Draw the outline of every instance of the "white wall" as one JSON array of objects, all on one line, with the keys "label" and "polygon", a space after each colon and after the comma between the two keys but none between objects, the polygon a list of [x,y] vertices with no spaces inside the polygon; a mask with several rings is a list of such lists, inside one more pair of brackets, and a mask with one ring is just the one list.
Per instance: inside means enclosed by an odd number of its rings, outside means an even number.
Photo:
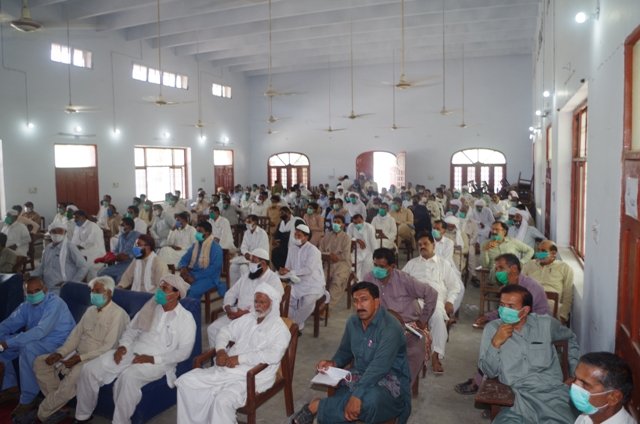
[{"label": "white wall", "polygon": [[[71,30],[71,46],[93,51],[93,69],[88,70],[72,67],[72,85],[73,103],[100,108],[97,112],[68,115],[63,110],[68,101],[67,66],[49,61],[50,42],[66,43],[66,31],[46,29],[35,34],[23,34],[4,27],[4,62],[7,67],[25,70],[28,77],[30,116],[36,127],[28,131],[24,128],[25,117],[24,79],[21,74],[0,67],[0,138],[2,142],[6,193],[2,193],[8,207],[31,200],[49,223],[56,206],[53,144],[58,143],[97,144],[100,194],[110,193],[119,208],[126,207],[135,193],[133,145],[171,145],[191,148],[192,189],[202,186],[209,192],[214,189],[212,152],[214,148],[225,148],[215,143],[225,135],[230,138],[230,147],[236,150],[236,179],[244,182],[247,178],[246,148],[249,138],[246,124],[247,108],[247,92],[244,76],[224,74],[205,65],[201,65],[203,120],[208,124],[204,131],[209,139],[203,143],[197,140],[198,130],[187,125],[197,121],[196,64],[193,60],[175,57],[168,51],[163,52],[163,69],[189,75],[189,91],[164,87],[163,94],[170,100],[188,101],[192,103],[161,107],[142,102],[142,97],[157,95],[158,85],[131,80],[131,63],[136,62],[157,68],[157,52],[144,44],[127,42],[118,35],[82,30]],[[210,88],[213,81],[233,86],[233,99],[228,100],[212,97]],[[116,123],[121,132],[119,140],[110,136],[114,120],[112,110],[111,70],[112,58],[114,67]],[[96,134],[96,138],[72,139],[56,136],[58,132],[71,132],[75,124],[81,125],[85,132]],[[155,140],[165,129],[173,135],[170,141]],[[28,187],[37,187],[37,194],[29,194]]]},{"label": "white wall", "polygon": [[[640,22],[640,2],[633,0],[600,0],[600,18],[578,26],[572,19],[581,7],[588,13],[594,12],[596,2],[568,2],[552,0],[550,9],[542,14],[545,20],[544,35],[547,45],[545,84],[539,77],[533,80],[534,99],[542,106],[541,92],[547,87],[556,94],[547,106],[552,113],[544,123],[552,122],[554,129],[554,147],[553,184],[555,199],[552,210],[552,232],[561,244],[568,242],[569,237],[571,120],[570,111],[584,90],[588,100],[588,171],[586,220],[587,226],[584,283],[576,286],[576,296],[572,321],[583,351],[614,349],[617,301],[620,218],[621,172],[620,159],[622,151],[623,125],[623,91],[624,69],[623,44],[626,37]],[[537,196],[539,202],[545,191],[539,189]],[[542,160],[541,154],[536,156],[537,161]],[[542,67],[538,61],[537,70]]]},{"label": "white wall", "polygon": [[[515,182],[520,171],[528,180],[532,173],[531,142],[528,138],[529,117],[531,112],[531,95],[529,85],[531,78],[531,57],[523,56],[475,58],[465,60],[466,129],[459,128],[461,112],[443,117],[438,113],[442,106],[442,85],[396,91],[396,124],[407,128],[392,131],[392,88],[380,83],[392,79],[392,66],[355,67],[355,113],[373,113],[373,115],[354,120],[344,118],[351,110],[348,68],[331,70],[332,127],[347,130],[330,133],[321,130],[329,126],[328,88],[330,83],[328,70],[274,75],[273,84],[276,89],[299,92],[299,95],[276,97],[273,102],[274,114],[289,118],[272,125],[277,134],[267,135],[267,99],[262,95],[268,82],[265,77],[250,77],[250,124],[252,147],[250,181],[266,181],[266,162],[271,154],[286,151],[298,151],[308,155],[311,162],[311,184],[336,183],[335,176],[355,174],[355,158],[362,152],[372,150],[407,151],[407,181],[426,184],[429,188],[442,183],[449,185],[450,159],[454,152],[465,148],[488,147],[502,151],[507,156],[509,181]],[[461,61],[459,52],[447,62],[447,109],[461,109]],[[441,62],[411,63],[406,72],[409,79],[442,74]]]}]

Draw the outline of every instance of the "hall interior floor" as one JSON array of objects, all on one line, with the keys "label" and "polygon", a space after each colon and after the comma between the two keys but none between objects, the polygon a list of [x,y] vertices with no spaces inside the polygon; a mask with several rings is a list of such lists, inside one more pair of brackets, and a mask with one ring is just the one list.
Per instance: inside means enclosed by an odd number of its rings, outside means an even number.
[{"label": "hall interior floor", "polygon": [[[475,408],[473,396],[459,394],[454,391],[453,386],[472,377],[476,369],[478,352],[482,331],[472,328],[471,324],[477,316],[477,308],[480,290],[468,284],[458,321],[451,330],[443,366],[446,372],[442,375],[434,375],[429,368],[426,378],[420,378],[419,396],[412,401],[412,413],[408,424],[438,423],[443,424],[476,423],[490,422],[481,417],[482,410]],[[346,301],[344,297],[335,309],[331,309],[327,328],[321,325],[319,338],[313,338],[312,320],[309,319],[298,344],[297,356],[294,373],[294,406],[296,410],[315,397],[326,397],[325,392],[311,388],[309,382],[315,373],[315,365],[321,359],[330,359],[334,353],[342,336],[346,318],[355,311],[346,309]],[[258,409],[257,423],[282,424],[289,422],[285,412],[283,391]],[[176,406],[150,420],[149,424],[176,424]],[[203,349],[207,348],[206,325],[203,329]],[[106,419],[97,417],[92,421],[97,424],[108,423]],[[243,423],[244,417],[239,414],[239,421]]]}]

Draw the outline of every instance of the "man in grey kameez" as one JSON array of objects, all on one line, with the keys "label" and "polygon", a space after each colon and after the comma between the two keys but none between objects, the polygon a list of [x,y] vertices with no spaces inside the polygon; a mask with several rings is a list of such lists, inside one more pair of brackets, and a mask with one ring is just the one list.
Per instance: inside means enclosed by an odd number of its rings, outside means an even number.
[{"label": "man in grey kameez", "polygon": [[515,395],[514,407],[503,408],[493,422],[494,424],[509,423],[531,424],[570,423],[574,421],[575,417],[569,405],[569,387],[564,385],[560,364],[553,341],[568,340],[568,352],[571,376],[578,362],[579,350],[576,338],[572,331],[550,316],[530,313],[532,306],[532,297],[529,291],[520,285],[507,285],[501,290],[500,301],[500,320],[494,320],[485,327],[480,348],[479,367],[488,378],[498,377],[500,382],[510,386]]}]

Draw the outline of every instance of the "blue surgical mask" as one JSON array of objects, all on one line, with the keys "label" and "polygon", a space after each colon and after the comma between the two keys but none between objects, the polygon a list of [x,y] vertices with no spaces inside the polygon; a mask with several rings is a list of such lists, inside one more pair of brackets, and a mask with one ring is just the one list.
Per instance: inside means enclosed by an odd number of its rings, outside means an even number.
[{"label": "blue surgical mask", "polygon": [[203,242],[205,238],[203,233],[197,232],[195,235],[196,240],[199,242]]},{"label": "blue surgical mask", "polygon": [[548,258],[549,256],[549,252],[545,251],[537,251],[539,252],[535,252],[534,257],[537,260],[544,260]]},{"label": "blue surgical mask", "polygon": [[139,246],[133,246],[132,251],[133,256],[138,259],[142,258],[143,254],[143,249]]},{"label": "blue surgical mask", "polygon": [[334,223],[332,225],[332,229],[335,233],[339,233],[342,229],[340,224]]},{"label": "blue surgical mask", "polygon": [[107,211],[107,215],[108,217],[112,217],[113,215],[113,211],[109,209]]},{"label": "blue surgical mask", "polygon": [[386,216],[387,212],[385,209],[381,208],[378,211],[378,215],[382,217]]},{"label": "blue surgical mask", "polygon": [[501,241],[503,240],[503,236],[499,234],[492,234],[491,236],[491,240],[497,241]]},{"label": "blue surgical mask", "polygon": [[372,273],[375,278],[379,280],[385,279],[388,275],[388,272],[386,268],[378,267],[379,266],[374,266],[372,270]]},{"label": "blue surgical mask", "polygon": [[177,220],[175,222],[175,227],[178,229],[182,228],[182,222]]},{"label": "blue surgical mask", "polygon": [[45,292],[41,290],[33,294],[27,294],[26,297],[26,301],[32,305],[36,305],[40,303],[44,300],[45,296]]},{"label": "blue surgical mask", "polygon": [[609,390],[604,392],[596,393],[592,394],[585,389],[573,383],[570,389],[570,396],[571,400],[577,409],[581,412],[588,415],[592,415],[596,413],[607,405],[603,405],[602,407],[597,407],[590,403],[590,397],[593,395],[598,395],[607,393],[613,390]]},{"label": "blue surgical mask", "polygon": [[359,223],[354,225],[356,226],[355,227],[357,231],[362,231],[363,227],[364,229],[364,225],[363,223]]},{"label": "blue surgical mask", "polygon": [[495,274],[496,280],[503,285],[506,285],[508,282],[508,271],[496,271]]},{"label": "blue surgical mask", "polygon": [[103,293],[91,293],[90,296],[90,303],[98,308],[102,308],[107,302],[107,300]]},{"label": "blue surgical mask", "polygon": [[168,301],[166,293],[162,290],[163,289],[158,288],[155,293],[154,299],[159,305],[164,306]]},{"label": "blue surgical mask", "polygon": [[441,232],[439,230],[433,229],[432,231],[432,235],[434,238],[435,239],[440,239],[441,237]]},{"label": "blue surgical mask", "polygon": [[519,312],[521,311],[510,308],[502,306],[499,306],[498,311],[499,316],[502,321],[506,324],[515,324],[520,321]]}]

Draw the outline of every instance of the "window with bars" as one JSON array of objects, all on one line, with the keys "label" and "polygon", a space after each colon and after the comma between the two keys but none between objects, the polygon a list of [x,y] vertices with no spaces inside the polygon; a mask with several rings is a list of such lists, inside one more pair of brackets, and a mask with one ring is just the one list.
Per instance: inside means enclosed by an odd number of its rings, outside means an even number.
[{"label": "window with bars", "polygon": [[173,88],[177,88],[187,90],[188,88],[188,76],[171,72],[163,71],[140,64],[134,63],[132,67],[132,78],[139,81],[148,82],[154,84],[158,84],[162,83],[162,85]]},{"label": "window with bars", "polygon": [[474,185],[481,188],[485,183],[490,192],[498,192],[501,187],[501,182],[506,174],[506,158],[503,153],[495,150],[478,148],[459,151],[453,154],[451,162],[451,186],[457,190],[461,190],[463,186]]},{"label": "window with bars", "polygon": [[212,86],[212,94],[217,97],[219,97],[231,99],[232,97],[232,90],[231,86],[223,85],[215,83],[213,83]]},{"label": "window with bars", "polygon": [[74,65],[72,66],[91,69],[92,67],[92,52],[87,50],[83,50],[60,44],[52,43],[50,53],[50,59],[55,62]]},{"label": "window with bars", "polygon": [[153,147],[138,146],[134,147],[135,165],[136,193],[146,193],[150,201],[162,201],[165,197],[165,193],[180,190],[184,196],[188,196],[187,189],[187,178],[188,166],[187,162],[188,152],[188,148],[163,148]]},{"label": "window with bars", "polygon": [[571,177],[571,227],[570,240],[571,246],[579,257],[583,259],[585,254],[586,216],[586,201],[587,194],[586,190],[587,176],[587,137],[588,111],[586,103],[575,109],[573,117],[573,148]]},{"label": "window with bars", "polygon": [[308,157],[304,154],[292,152],[286,152],[273,155],[268,159],[268,170],[269,186],[273,186],[277,178],[279,179],[284,188],[290,188],[296,184],[303,184],[309,187],[310,165]]}]

